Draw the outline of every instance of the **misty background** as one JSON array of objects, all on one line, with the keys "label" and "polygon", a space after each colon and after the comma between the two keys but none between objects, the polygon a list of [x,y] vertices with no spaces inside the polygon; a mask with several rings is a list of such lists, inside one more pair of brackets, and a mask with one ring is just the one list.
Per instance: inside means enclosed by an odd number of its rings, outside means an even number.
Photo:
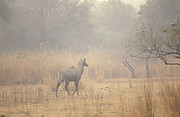
[{"label": "misty background", "polygon": [[55,49],[62,50],[66,49],[76,53],[86,53],[88,50],[93,49],[111,50],[118,53],[125,51],[128,45],[132,40],[136,38],[134,33],[144,24],[150,27],[156,31],[159,31],[162,25],[167,25],[171,22],[176,18],[180,16],[180,0],[147,0],[145,1],[141,0],[137,1],[129,0],[107,0],[105,1],[101,0],[95,1],[97,0],[0,0],[0,53],[7,53],[17,51],[22,51],[39,49],[41,45],[44,50],[50,50]]}]

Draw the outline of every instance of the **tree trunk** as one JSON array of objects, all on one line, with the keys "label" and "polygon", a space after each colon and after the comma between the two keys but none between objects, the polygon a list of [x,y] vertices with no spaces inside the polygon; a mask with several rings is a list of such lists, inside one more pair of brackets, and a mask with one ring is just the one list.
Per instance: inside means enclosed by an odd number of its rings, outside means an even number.
[{"label": "tree trunk", "polygon": [[149,58],[150,60],[151,52],[145,60],[146,68],[146,78],[150,78],[151,76],[149,68]]},{"label": "tree trunk", "polygon": [[126,61],[123,61],[123,64],[128,68],[131,73],[131,77],[134,78],[135,78],[134,70],[132,66]]}]

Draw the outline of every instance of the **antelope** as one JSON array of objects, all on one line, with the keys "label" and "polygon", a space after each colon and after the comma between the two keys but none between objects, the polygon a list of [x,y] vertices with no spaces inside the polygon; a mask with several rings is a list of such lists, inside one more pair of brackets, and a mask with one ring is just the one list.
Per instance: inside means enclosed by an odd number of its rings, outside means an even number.
[{"label": "antelope", "polygon": [[84,69],[84,65],[86,67],[88,67],[88,63],[87,65],[86,60],[85,58],[83,59],[81,59],[78,64],[77,66],[73,66],[67,69],[59,71],[58,74],[58,82],[56,88],[56,96],[57,98],[58,89],[62,82],[65,82],[65,88],[68,94],[70,95],[68,88],[69,82],[72,82],[73,81],[75,85],[76,89],[73,93],[73,96],[77,91],[77,95],[79,96],[78,89],[79,82],[83,73]]}]

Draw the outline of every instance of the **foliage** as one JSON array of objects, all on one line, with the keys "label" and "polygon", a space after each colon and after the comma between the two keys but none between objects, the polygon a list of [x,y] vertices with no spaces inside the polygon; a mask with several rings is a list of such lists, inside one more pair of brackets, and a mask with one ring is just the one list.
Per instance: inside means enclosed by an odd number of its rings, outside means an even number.
[{"label": "foliage", "polygon": [[3,21],[8,22],[10,18],[11,12],[10,3],[11,3],[15,0],[0,0],[0,21]]},{"label": "foliage", "polygon": [[[47,0],[31,0],[33,1],[25,0],[17,1],[13,4],[15,14],[12,19],[9,26],[4,28],[2,32],[0,40],[1,42],[1,50],[10,51],[26,49],[39,48],[39,43],[43,42],[47,49],[57,48],[61,49],[69,48],[75,51],[86,49],[88,48],[87,45],[91,43],[92,27],[89,22],[89,13],[93,5],[93,1],[87,0],[55,0],[51,1]],[[85,39],[90,40],[85,42]]]},{"label": "foliage", "polygon": [[93,20],[93,22],[96,26],[96,33],[95,35],[98,40],[100,40],[100,46],[106,48],[113,50],[111,51],[121,52],[120,50],[124,51],[125,46],[129,40],[131,40],[134,35],[133,34],[134,29],[135,25],[136,12],[132,5],[123,3],[121,0],[108,0],[103,2],[96,8],[96,12],[94,12],[94,17],[97,18]]},{"label": "foliage", "polygon": [[76,53],[85,53],[92,48],[96,47],[97,48],[111,49],[112,50],[116,49],[116,51],[123,50],[128,41],[132,39],[135,24],[136,12],[132,5],[126,4],[119,0],[110,0],[106,2],[102,2],[99,6],[95,6],[95,0],[52,0],[54,1],[46,0],[18,0],[11,5],[13,8],[13,15],[8,26],[2,28],[0,36],[0,53],[10,52],[16,50],[31,50],[35,48],[39,50],[40,43],[43,43],[43,48],[47,50],[54,49],[62,50],[63,49],[68,49]]},{"label": "foliage", "polygon": [[102,19],[105,19],[101,23],[109,29],[116,32],[122,32],[122,31],[124,32],[130,29],[134,25],[136,14],[135,9],[131,6],[133,5],[125,4],[120,0],[109,0],[105,2],[102,5]]},{"label": "foliage", "polygon": [[147,2],[147,4],[141,6],[139,13],[140,16],[139,19],[140,22],[144,22],[147,26],[152,28],[154,31],[154,28],[157,32],[159,30],[158,27],[160,27],[160,26],[169,24],[172,20],[180,16],[180,12],[179,14],[180,8],[180,1],[178,0],[149,0],[149,2]]}]

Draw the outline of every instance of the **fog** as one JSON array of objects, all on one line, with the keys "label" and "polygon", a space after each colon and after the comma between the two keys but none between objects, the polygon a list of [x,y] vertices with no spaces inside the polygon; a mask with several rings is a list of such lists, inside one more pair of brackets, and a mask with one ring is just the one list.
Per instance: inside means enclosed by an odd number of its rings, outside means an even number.
[{"label": "fog", "polygon": [[101,117],[180,117],[180,0],[0,0],[0,117]]},{"label": "fog", "polygon": [[[98,1],[92,0],[30,0],[16,0],[8,1],[2,0],[0,4],[0,53],[6,53],[17,51],[23,51],[30,50],[39,49],[41,44],[44,50],[69,50],[76,53],[79,52],[86,52],[91,49],[97,49],[110,50],[120,52],[126,51],[127,47],[132,40],[136,38],[135,35],[136,31],[142,26],[142,22],[147,25],[151,27],[159,29],[161,25],[168,24],[176,18],[180,14],[178,13],[179,7],[178,8],[179,2],[175,0],[171,3],[169,2],[163,4],[162,2],[156,3],[152,0],[143,1],[143,0],[136,1],[130,0],[105,0],[107,1],[99,0]],[[154,3],[161,6],[158,10],[156,6],[152,6],[151,11],[149,11],[148,6]],[[177,7],[174,7],[175,3]]]},{"label": "fog", "polygon": [[[135,23],[136,13],[135,9],[131,5],[120,2],[110,4],[108,3],[101,2],[101,5],[97,6],[96,1],[84,0],[85,1],[77,0],[35,0],[30,1],[28,0],[17,0],[12,2],[5,2],[8,6],[8,8],[4,8],[7,12],[4,12],[4,16],[1,17],[0,42],[0,47],[1,53],[8,52],[26,50],[39,49],[40,43],[43,43],[43,48],[47,50],[56,49],[60,50],[65,49],[71,50],[75,52],[83,51],[87,51],[91,48],[97,48],[118,49],[124,47],[126,42],[133,36],[132,33],[133,27]],[[3,4],[1,6],[3,10]],[[108,8],[112,7],[111,10]],[[5,17],[5,19],[2,18]]]},{"label": "fog", "polygon": [[[146,4],[146,0],[120,0],[126,4],[131,4],[136,10],[140,10],[140,6],[144,4]],[[96,0],[96,2],[101,2],[106,1],[108,0]]]}]

